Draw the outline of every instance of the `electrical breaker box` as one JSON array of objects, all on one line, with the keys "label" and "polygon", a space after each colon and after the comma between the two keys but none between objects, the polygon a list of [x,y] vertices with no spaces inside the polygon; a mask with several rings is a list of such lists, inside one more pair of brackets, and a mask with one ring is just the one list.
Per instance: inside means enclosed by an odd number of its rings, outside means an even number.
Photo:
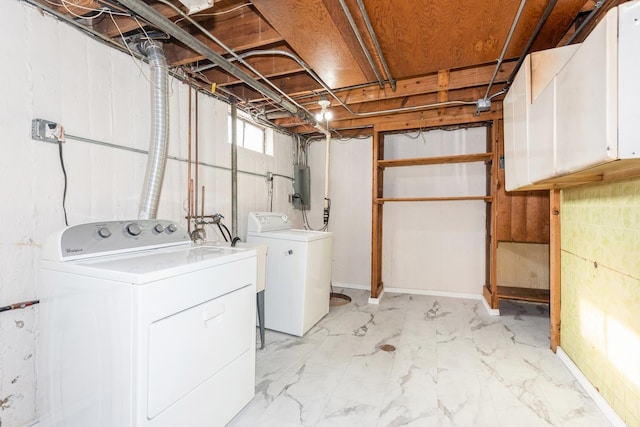
[{"label": "electrical breaker box", "polygon": [[299,164],[294,166],[294,178],[293,185],[294,193],[292,199],[293,206],[295,209],[306,210],[310,210],[310,201],[311,197],[310,184],[310,170],[308,166]]}]

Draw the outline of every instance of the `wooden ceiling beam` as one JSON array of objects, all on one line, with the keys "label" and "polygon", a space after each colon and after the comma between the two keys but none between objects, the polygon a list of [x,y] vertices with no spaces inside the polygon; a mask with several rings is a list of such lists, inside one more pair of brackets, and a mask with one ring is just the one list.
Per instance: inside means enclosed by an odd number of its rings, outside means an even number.
[{"label": "wooden ceiling beam", "polygon": [[[131,31],[139,29],[140,25],[146,25],[146,22],[139,20],[140,24],[130,17],[126,16],[117,15],[113,14],[113,20],[107,16],[105,18],[95,22],[92,28],[96,31],[105,35],[110,38],[119,37],[120,33],[125,34]],[[174,19],[177,15],[175,10],[169,6],[161,3],[159,3],[150,5],[151,7],[169,19]]]},{"label": "wooden ceiling beam", "polygon": [[[269,78],[304,72],[304,69],[295,61],[287,57],[273,55],[275,56],[259,56],[246,58],[245,61],[262,74]],[[220,86],[230,86],[242,83],[238,79],[218,68],[214,68],[202,72],[210,81],[215,82]],[[236,62],[237,66],[247,73],[252,74],[246,67]]]},{"label": "wooden ceiling beam", "polygon": [[[397,81],[397,88],[395,92],[388,88],[380,89],[378,85],[373,85],[363,88],[353,89],[345,91],[338,91],[337,94],[344,102],[351,104],[364,102],[368,102],[376,100],[409,96],[419,93],[428,93],[437,92],[440,90],[438,78],[438,73],[433,73],[425,76]],[[449,70],[448,85],[448,90],[452,90],[477,86],[488,85],[495,69],[495,64],[483,65],[476,67],[453,70]],[[512,60],[503,63],[501,68],[496,76],[495,82],[505,82],[515,67],[516,60]]]},{"label": "wooden ceiling beam", "polygon": [[101,9],[101,5],[95,0],[76,0],[72,2],[66,2],[58,1],[54,2],[43,0],[37,0],[44,6],[49,7],[58,12],[64,15],[67,15],[72,17],[85,15],[90,16],[95,15],[97,10]]},{"label": "wooden ceiling beam", "polygon": [[[271,78],[268,80],[277,87],[284,91],[290,96],[300,95],[299,88],[304,87],[306,91],[302,93],[308,94],[313,91],[321,91],[321,86],[306,73],[301,72],[299,73],[279,77]],[[225,85],[225,89],[233,93],[243,93],[243,99],[253,103],[258,103],[267,101],[265,97],[260,93],[247,87],[246,85],[240,84],[234,85]]]},{"label": "wooden ceiling beam", "polygon": [[[213,27],[211,33],[223,43],[237,52],[241,52],[252,49],[283,42],[283,38],[261,17],[255,14],[238,20],[230,21],[226,21]],[[173,43],[165,45],[165,53],[168,63],[173,66],[183,65],[195,62],[204,58],[181,44]],[[221,47],[199,31],[191,31],[194,37],[208,46],[219,54],[226,54],[227,52]]]},{"label": "wooden ceiling beam", "polygon": [[[180,44],[168,44],[165,51],[169,65],[173,66],[177,66],[195,63],[205,58]],[[281,37],[272,30],[262,32],[260,39],[252,39],[240,40],[235,50],[240,51],[263,47],[263,46],[283,41]],[[208,38],[200,35],[195,37],[220,54],[226,54],[226,51],[221,48],[215,43]],[[229,46],[234,46],[234,44],[225,42]]]},{"label": "wooden ceiling beam", "polygon": [[[338,90],[334,93],[345,103],[352,106],[356,104],[415,96],[422,94],[436,93],[442,91],[438,78],[438,73],[421,77],[397,81],[397,90],[393,91],[387,87],[380,89],[378,85],[374,84],[359,89]],[[461,89],[487,86],[491,80],[495,65],[483,65],[476,68],[469,68],[449,71],[447,90],[452,91]],[[293,99],[318,91],[323,91],[322,87],[310,77],[305,78],[298,75],[271,79],[269,80],[280,88],[287,87],[288,93]],[[494,82],[495,93],[499,91],[498,86],[505,82],[513,70],[516,60],[504,63]],[[253,92],[255,97],[246,98],[253,102],[259,102],[265,98],[257,92]],[[331,108],[340,108],[340,104],[330,96]],[[229,90],[236,90],[228,83]],[[315,104],[315,100],[307,102]],[[484,92],[479,96],[484,98]],[[451,95],[448,99],[454,99]]]},{"label": "wooden ceiling beam", "polygon": [[[382,116],[367,120],[359,119],[354,119],[337,122],[332,122],[330,128],[337,129],[339,133],[341,128],[348,129],[354,129],[358,135],[371,135],[372,131],[388,132],[419,129],[423,129],[455,125],[486,122],[502,118],[502,102],[495,102],[490,111],[477,114],[474,106],[460,106],[447,108],[446,114],[442,114],[437,110],[430,110]],[[307,124],[298,123],[297,127],[292,124],[288,130],[295,133],[311,134],[316,130]]]},{"label": "wooden ceiling beam", "polygon": [[491,110],[477,115],[475,106],[464,106],[447,108],[447,114],[443,115],[434,110],[425,111],[420,114],[409,114],[383,118],[374,123],[375,131],[388,132],[403,130],[420,129],[454,125],[485,122],[502,118],[502,103],[498,102],[493,105]]},{"label": "wooden ceiling beam", "polygon": [[[396,98],[359,104],[351,107],[356,115],[352,115],[342,107],[335,107],[330,109],[333,114],[331,125],[337,127],[337,123],[354,119],[362,119],[365,124],[371,124],[380,116],[385,116],[401,114],[406,114],[400,109],[415,107],[427,106],[439,103],[441,95],[437,92],[433,93],[421,94],[400,99]],[[479,85],[479,87],[459,89],[448,92],[450,101],[467,101],[472,102],[482,97],[487,88]],[[292,117],[291,118],[279,119],[275,121],[279,125],[287,126],[291,123],[297,123],[297,119]],[[417,111],[423,111],[434,109],[442,114],[446,114],[452,107],[443,107],[435,108],[431,107],[422,109]],[[310,105],[309,110],[314,114],[318,109],[316,105]],[[381,113],[378,115],[371,115],[374,113],[395,110],[400,110],[400,112]],[[362,113],[362,117],[357,115]],[[474,109],[477,107],[472,105]]]}]

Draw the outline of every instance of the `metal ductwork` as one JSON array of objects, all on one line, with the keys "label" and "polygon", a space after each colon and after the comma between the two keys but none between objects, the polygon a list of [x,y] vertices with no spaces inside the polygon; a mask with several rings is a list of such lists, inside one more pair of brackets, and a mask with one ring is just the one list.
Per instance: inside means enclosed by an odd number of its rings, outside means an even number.
[{"label": "metal ductwork", "polygon": [[151,102],[151,126],[149,151],[145,176],[139,209],[139,219],[152,219],[156,218],[167,156],[169,124],[168,87],[168,69],[165,56],[160,44],[149,40],[141,43],[138,48],[148,59],[151,73],[150,80]]}]

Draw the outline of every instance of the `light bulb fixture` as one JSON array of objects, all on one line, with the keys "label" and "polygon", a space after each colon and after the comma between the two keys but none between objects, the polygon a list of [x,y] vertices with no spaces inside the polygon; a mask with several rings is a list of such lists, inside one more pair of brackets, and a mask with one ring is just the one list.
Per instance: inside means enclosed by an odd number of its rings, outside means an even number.
[{"label": "light bulb fixture", "polygon": [[330,106],[330,102],[327,98],[326,95],[322,94],[319,99],[318,102],[321,108],[320,112],[316,114],[316,120],[320,122],[323,121],[329,121],[332,117],[332,113],[326,109]]}]

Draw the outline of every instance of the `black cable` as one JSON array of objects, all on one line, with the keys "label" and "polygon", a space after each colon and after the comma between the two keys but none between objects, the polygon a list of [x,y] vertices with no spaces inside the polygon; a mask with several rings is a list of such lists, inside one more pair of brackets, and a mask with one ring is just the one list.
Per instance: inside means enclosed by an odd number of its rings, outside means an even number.
[{"label": "black cable", "polygon": [[233,241],[233,238],[229,230],[224,224],[220,223],[219,223],[226,231],[228,235],[229,239],[230,240],[227,240],[225,237],[225,241],[229,241]]},{"label": "black cable", "polygon": [[[296,198],[300,200],[304,227],[309,230],[314,231],[326,231],[328,226],[328,212],[326,212],[326,217],[327,221],[324,226],[318,229],[314,229],[310,224],[307,214],[307,210],[305,206],[304,200],[299,193],[293,193],[292,198],[296,199]],[[326,199],[329,200],[329,208],[330,210],[330,199]],[[323,218],[324,220],[324,215]]]},{"label": "black cable", "polygon": [[327,198],[324,199],[327,201],[327,206],[328,207],[324,208],[323,216],[324,228],[327,229],[328,227],[329,219],[330,215],[331,203],[331,199]]},{"label": "black cable", "polygon": [[67,183],[67,175],[65,167],[64,162],[63,156],[62,141],[58,141],[59,153],[60,163],[61,167],[64,177],[64,187],[62,205],[64,216],[65,221],[65,225],[68,226],[68,221],[66,209],[66,205]]},{"label": "black cable", "polygon": [[32,300],[30,301],[22,302],[0,307],[0,312],[2,312],[17,309],[21,309],[37,304],[39,304],[40,300]]},{"label": "black cable", "polygon": [[218,221],[217,225],[225,241],[226,242],[230,241],[228,240],[227,237],[222,229],[221,225]]}]

